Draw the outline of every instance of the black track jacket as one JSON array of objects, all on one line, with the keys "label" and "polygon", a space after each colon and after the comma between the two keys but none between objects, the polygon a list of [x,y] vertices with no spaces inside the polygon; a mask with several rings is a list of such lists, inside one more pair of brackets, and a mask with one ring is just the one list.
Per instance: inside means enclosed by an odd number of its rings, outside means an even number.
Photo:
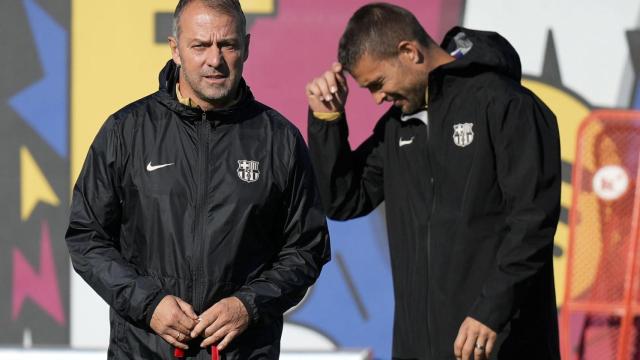
[{"label": "black track jacket", "polygon": [[464,57],[435,69],[429,76],[428,128],[421,120],[400,121],[400,109],[391,108],[379,121],[370,137],[354,151],[349,148],[347,121],[343,118],[330,122],[315,119],[310,113],[309,143],[324,206],[331,218],[341,220],[364,216],[385,200],[391,260],[395,292],[394,357],[405,359],[453,359],[454,340],[465,317],[471,316],[499,333],[500,348],[493,352],[501,359],[559,359],[557,321],[552,259],[553,241],[560,210],[560,152],[558,128],[554,115],[534,94],[520,85],[521,69],[518,55],[508,42],[496,33],[454,28],[446,36],[442,47],[450,53],[457,48],[453,37],[462,30],[473,45]]},{"label": "black track jacket", "polygon": [[[222,359],[278,359],[284,312],[301,300],[308,287],[313,284],[330,255],[328,232],[306,146],[298,130],[278,113],[255,100],[245,82],[241,82],[242,100],[231,109],[205,112],[179,104],[174,91],[179,72],[170,60],[160,74],[160,90],[127,106],[109,117],[92,144],[74,189],[69,226],[66,238],[74,268],[110,306],[111,334],[108,359],[173,359],[172,347],[149,328],[152,314],[160,300],[168,294],[180,297],[192,305],[198,314],[225,297],[236,296],[245,304],[251,319],[250,327],[231,343]],[[188,358],[211,359],[196,341],[191,344]]]}]

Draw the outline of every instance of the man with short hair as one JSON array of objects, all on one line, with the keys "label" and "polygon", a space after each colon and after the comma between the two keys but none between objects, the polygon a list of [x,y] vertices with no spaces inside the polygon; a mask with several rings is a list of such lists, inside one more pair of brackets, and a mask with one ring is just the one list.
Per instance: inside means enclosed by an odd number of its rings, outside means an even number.
[{"label": "man with short hair", "polygon": [[[520,85],[521,69],[517,53],[501,35],[456,27],[447,34],[441,46],[436,45],[411,12],[394,5],[380,3],[363,6],[350,19],[339,44],[338,63],[306,86],[309,106],[309,143],[324,207],[332,219],[344,220],[366,215],[385,200],[395,298],[393,353],[394,359],[559,359],[557,320],[552,261],[553,239],[560,211],[560,154],[558,128],[554,115],[534,94]],[[353,152],[349,146],[345,106],[348,91],[345,70],[362,87],[369,90],[377,104],[390,101],[393,105],[380,120],[369,138]]]},{"label": "man with short hair", "polygon": [[238,0],[180,0],[174,15],[174,34],[169,40],[173,58],[160,73],[160,91],[128,105],[108,118],[92,144],[75,187],[66,239],[74,268],[110,306],[111,336],[108,359],[172,359],[176,347],[188,358],[208,359],[208,347],[215,344],[225,359],[278,359],[284,312],[299,302],[330,256],[327,228],[304,140],[295,127],[275,111],[256,101],[242,78],[243,65],[248,56],[249,36],[245,29],[246,21]]}]

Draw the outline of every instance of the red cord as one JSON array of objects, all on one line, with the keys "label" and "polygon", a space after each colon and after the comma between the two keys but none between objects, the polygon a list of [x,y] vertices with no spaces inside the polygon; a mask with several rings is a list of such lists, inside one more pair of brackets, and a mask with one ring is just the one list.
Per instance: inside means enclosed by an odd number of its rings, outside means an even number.
[{"label": "red cord", "polygon": [[[219,352],[217,346],[212,344],[211,348],[212,360],[220,360]],[[179,358],[184,358],[185,356],[184,350],[179,348],[174,348],[174,357]]]}]

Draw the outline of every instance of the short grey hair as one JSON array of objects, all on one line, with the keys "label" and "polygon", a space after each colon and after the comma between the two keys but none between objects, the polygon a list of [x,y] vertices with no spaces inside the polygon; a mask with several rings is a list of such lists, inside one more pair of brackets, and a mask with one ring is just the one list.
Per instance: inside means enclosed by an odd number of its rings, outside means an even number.
[{"label": "short grey hair", "polygon": [[177,42],[180,32],[180,18],[187,5],[195,1],[199,1],[210,8],[224,14],[235,18],[241,34],[242,36],[246,35],[246,18],[240,4],[239,0],[179,0],[173,15],[172,29],[172,33]]}]

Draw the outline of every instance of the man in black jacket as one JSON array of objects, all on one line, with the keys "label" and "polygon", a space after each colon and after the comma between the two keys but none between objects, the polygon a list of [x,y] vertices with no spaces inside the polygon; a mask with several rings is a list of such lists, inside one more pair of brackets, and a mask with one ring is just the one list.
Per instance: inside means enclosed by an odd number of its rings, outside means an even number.
[{"label": "man in black jacket", "polygon": [[245,29],[245,18],[237,0],[180,0],[174,15],[174,36],[169,37],[173,58],[160,73],[160,90],[127,106],[109,117],[92,144],[75,187],[66,239],[74,268],[110,306],[111,335],[108,359],[172,359],[174,347],[184,350],[189,358],[205,359],[210,356],[204,348],[216,343],[227,359],[278,359],[284,312],[300,301],[330,257],[328,234],[306,146],[297,129],[274,110],[256,101],[242,78],[242,66],[248,55],[249,37]]},{"label": "man in black jacket", "polygon": [[[345,220],[365,215],[385,200],[395,297],[393,356],[398,359],[559,359],[557,321],[552,262],[553,239],[560,210],[560,154],[558,130],[554,115],[535,95],[520,85],[521,69],[518,55],[508,42],[496,33],[454,28],[446,36],[441,47],[434,43],[410,11],[388,4],[370,4],[359,9],[351,18],[339,43],[338,63],[307,85],[309,112],[309,144],[324,207],[332,219]],[[394,104],[379,121],[370,137],[354,151],[349,148],[345,105],[348,90],[344,70],[371,92],[377,104],[387,101]]]}]

